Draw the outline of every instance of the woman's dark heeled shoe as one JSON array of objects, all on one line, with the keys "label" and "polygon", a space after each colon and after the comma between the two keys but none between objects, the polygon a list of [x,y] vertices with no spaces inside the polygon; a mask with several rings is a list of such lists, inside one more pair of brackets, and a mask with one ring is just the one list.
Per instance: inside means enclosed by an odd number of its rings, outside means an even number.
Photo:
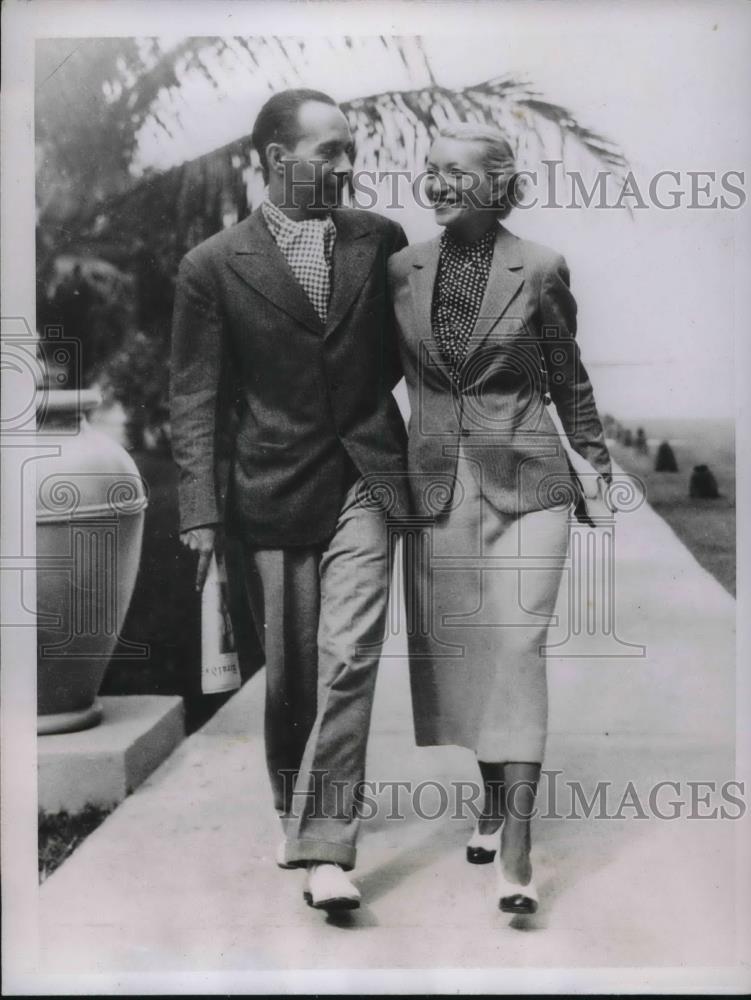
[{"label": "woman's dark heeled shoe", "polygon": [[498,885],[499,909],[503,912],[509,914],[533,914],[538,910],[539,898],[533,878],[525,885],[509,881],[503,872],[499,852],[494,862]]},{"label": "woman's dark heeled shoe", "polygon": [[476,825],[466,849],[466,860],[472,864],[487,864],[492,863],[498,851],[500,834],[500,828],[491,834],[480,834],[478,825]]}]

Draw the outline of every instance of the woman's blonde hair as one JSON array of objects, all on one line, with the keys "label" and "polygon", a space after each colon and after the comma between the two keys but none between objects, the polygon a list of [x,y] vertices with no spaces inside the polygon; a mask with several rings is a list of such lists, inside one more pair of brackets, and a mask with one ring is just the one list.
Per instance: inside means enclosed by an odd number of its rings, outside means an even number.
[{"label": "woman's blonde hair", "polygon": [[483,150],[483,163],[486,173],[496,181],[494,188],[498,193],[498,214],[501,219],[506,218],[514,205],[514,196],[517,179],[516,165],[513,150],[505,135],[497,127],[471,122],[447,124],[439,130],[438,137],[456,140],[481,143]]}]

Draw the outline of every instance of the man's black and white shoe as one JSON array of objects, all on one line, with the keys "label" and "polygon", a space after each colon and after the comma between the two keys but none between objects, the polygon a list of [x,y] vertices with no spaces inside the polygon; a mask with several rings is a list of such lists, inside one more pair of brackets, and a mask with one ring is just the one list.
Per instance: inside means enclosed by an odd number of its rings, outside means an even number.
[{"label": "man's black and white shoe", "polygon": [[330,863],[312,863],[308,866],[305,889],[303,895],[306,902],[313,908],[331,911],[357,909],[360,905],[361,894],[339,865]]}]

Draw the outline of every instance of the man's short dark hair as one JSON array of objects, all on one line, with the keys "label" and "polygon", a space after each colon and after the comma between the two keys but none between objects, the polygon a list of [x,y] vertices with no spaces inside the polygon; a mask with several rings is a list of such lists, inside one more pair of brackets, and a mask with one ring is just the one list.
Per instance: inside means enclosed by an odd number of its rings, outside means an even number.
[{"label": "man's short dark hair", "polygon": [[257,117],[252,134],[252,143],[259,156],[263,173],[264,180],[268,181],[269,173],[266,148],[269,143],[276,142],[291,148],[297,144],[299,133],[298,111],[302,105],[310,101],[324,103],[337,107],[336,102],[328,95],[315,89],[299,88],[286,90],[272,96],[262,107]]}]

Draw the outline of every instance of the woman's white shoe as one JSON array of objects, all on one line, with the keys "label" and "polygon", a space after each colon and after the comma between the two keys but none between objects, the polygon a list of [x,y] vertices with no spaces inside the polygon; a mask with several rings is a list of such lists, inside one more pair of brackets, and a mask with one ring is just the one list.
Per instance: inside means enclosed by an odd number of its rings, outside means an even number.
[{"label": "woman's white shoe", "polygon": [[499,902],[499,909],[503,912],[511,914],[533,914],[538,910],[539,898],[533,877],[526,885],[510,881],[503,872],[500,851],[494,861],[494,867],[496,872]]},{"label": "woman's white shoe", "polygon": [[472,864],[488,864],[493,862],[499,847],[500,832],[501,826],[493,834],[481,834],[477,823],[470,839],[467,844],[466,853],[466,860]]}]

